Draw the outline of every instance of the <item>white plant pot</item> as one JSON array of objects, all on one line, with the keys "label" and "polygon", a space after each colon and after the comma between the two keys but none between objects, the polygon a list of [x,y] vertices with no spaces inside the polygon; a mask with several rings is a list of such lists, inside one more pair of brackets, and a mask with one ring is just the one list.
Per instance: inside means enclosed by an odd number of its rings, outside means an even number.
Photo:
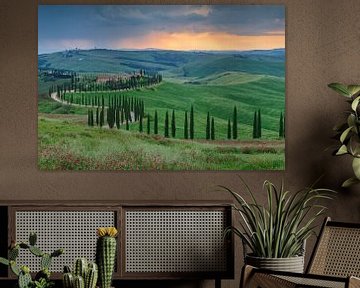
[{"label": "white plant pot", "polygon": [[304,256],[298,256],[286,258],[269,258],[257,257],[249,255],[246,255],[245,259],[245,263],[252,266],[259,268],[272,270],[277,271],[295,272],[299,273],[303,273],[304,271]]}]

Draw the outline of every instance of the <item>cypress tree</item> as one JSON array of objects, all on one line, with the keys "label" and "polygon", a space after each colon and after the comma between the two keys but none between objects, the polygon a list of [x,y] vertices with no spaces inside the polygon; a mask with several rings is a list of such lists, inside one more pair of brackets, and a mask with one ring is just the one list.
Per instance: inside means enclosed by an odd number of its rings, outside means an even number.
[{"label": "cypress tree", "polygon": [[284,113],[283,118],[283,138],[286,138],[286,132],[285,134],[286,129],[285,131],[286,120],[285,122],[286,118],[284,117],[286,117]]},{"label": "cypress tree", "polygon": [[231,139],[231,133],[232,135],[231,131],[232,133],[231,124],[230,117],[228,120],[227,135],[227,139],[231,140],[229,139]]},{"label": "cypress tree", "polygon": [[127,118],[126,120],[126,129],[128,132],[129,128],[129,122]]},{"label": "cypress tree", "polygon": [[139,132],[143,133],[141,132],[143,132],[143,118],[141,114],[140,113],[139,120]]},{"label": "cypress tree", "polygon": [[120,129],[120,112],[119,108],[116,108],[116,112],[115,116],[116,120],[116,125],[117,129]]},{"label": "cypress tree", "polygon": [[124,122],[124,110],[125,109],[121,108],[120,120],[121,126]]},{"label": "cypress tree", "polygon": [[206,139],[209,140],[210,138],[210,128],[211,130],[210,125],[210,114],[208,111],[207,115],[206,126]]},{"label": "cypress tree", "polygon": [[88,114],[87,121],[88,126],[91,126],[90,121],[90,110],[88,110]]},{"label": "cypress tree", "polygon": [[237,110],[236,106],[234,106],[233,117],[233,128],[232,126],[233,130],[233,139],[237,139],[238,138],[237,123]]},{"label": "cypress tree", "polygon": [[175,116],[175,112],[173,109],[172,113],[171,126],[171,135],[174,139],[176,136],[176,125]]},{"label": "cypress tree", "polygon": [[284,126],[283,115],[281,111],[280,115],[279,126],[279,138],[284,138]]},{"label": "cypress tree", "polygon": [[169,118],[168,111],[166,111],[165,118],[165,124],[164,131],[164,135],[167,139],[169,136]]},{"label": "cypress tree", "polygon": [[190,139],[194,139],[194,112],[193,105],[191,105],[190,118]]},{"label": "cypress tree", "polygon": [[101,128],[104,124],[104,108],[102,108],[100,112],[100,121],[99,125]]},{"label": "cypress tree", "polygon": [[261,124],[261,112],[259,108],[258,113],[258,119],[257,124],[258,132],[257,134],[258,138],[261,138],[262,135],[261,130],[262,129]]},{"label": "cypress tree", "polygon": [[258,137],[258,124],[257,111],[254,112],[253,125],[253,139],[259,138]]},{"label": "cypress tree", "polygon": [[211,120],[211,140],[215,140],[215,128],[214,121],[214,117],[212,117]]},{"label": "cypress tree", "polygon": [[154,123],[154,134],[158,134],[158,115],[157,110],[155,110]]},{"label": "cypress tree", "polygon": [[148,112],[147,119],[147,134],[150,134],[150,129],[151,131],[150,124],[150,115]]},{"label": "cypress tree", "polygon": [[188,139],[189,138],[188,131],[188,120],[187,111],[185,111],[185,115],[184,126],[184,139]]},{"label": "cypress tree", "polygon": [[90,110],[90,125],[93,126],[94,126],[94,119],[93,110]]}]

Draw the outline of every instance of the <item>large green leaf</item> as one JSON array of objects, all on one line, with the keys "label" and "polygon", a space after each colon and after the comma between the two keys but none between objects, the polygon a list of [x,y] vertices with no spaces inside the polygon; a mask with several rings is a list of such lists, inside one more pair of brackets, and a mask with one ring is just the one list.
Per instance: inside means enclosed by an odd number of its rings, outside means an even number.
[{"label": "large green leaf", "polygon": [[360,92],[360,85],[346,85],[339,83],[332,83],[327,86],[332,89],[341,95],[342,95],[349,98],[355,95]]},{"label": "large green leaf", "polygon": [[356,111],[359,104],[360,98],[360,96],[356,97],[352,102],[351,107],[353,111]]},{"label": "large green leaf", "polygon": [[353,185],[358,184],[360,183],[360,180],[355,177],[351,177],[353,178],[350,178],[343,182],[342,187],[347,188]]},{"label": "large green leaf", "polygon": [[353,127],[349,127],[341,134],[340,139],[341,143],[345,143],[344,142],[346,139],[348,135],[352,128]]},{"label": "large green leaf", "polygon": [[342,145],[338,150],[336,153],[337,156],[347,154],[348,152],[347,147],[346,145]]},{"label": "large green leaf", "polygon": [[354,173],[358,180],[359,179],[360,181],[360,158],[354,157],[352,164],[352,166]]},{"label": "large green leaf", "polygon": [[350,93],[348,89],[347,85],[346,85],[339,83],[331,83],[327,86],[332,89],[338,93],[346,97],[351,97]]},{"label": "large green leaf", "polygon": [[348,84],[347,89],[349,92],[351,96],[353,96],[360,92],[360,85],[349,85]]}]

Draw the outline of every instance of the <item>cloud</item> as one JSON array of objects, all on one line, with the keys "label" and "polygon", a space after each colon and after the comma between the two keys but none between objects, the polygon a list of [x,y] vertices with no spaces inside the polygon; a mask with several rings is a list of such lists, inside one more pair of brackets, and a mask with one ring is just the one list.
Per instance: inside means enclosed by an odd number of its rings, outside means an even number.
[{"label": "cloud", "polygon": [[116,48],[119,41],[131,41],[128,39],[144,39],[150,35],[167,35],[196,34],[213,33],[243,36],[280,36],[285,34],[285,10],[283,5],[39,5],[39,51],[45,41],[50,41],[65,39],[69,40],[68,45],[74,45],[70,40],[82,39],[92,43],[92,47]]},{"label": "cloud", "polygon": [[142,37],[132,37],[115,41],[112,45],[118,49],[129,49],[133,48],[142,49],[151,48],[175,50],[241,50],[268,49],[281,48],[285,47],[285,39],[284,35],[267,35],[247,36],[243,36],[220,32],[184,33],[176,33],[154,32]]}]

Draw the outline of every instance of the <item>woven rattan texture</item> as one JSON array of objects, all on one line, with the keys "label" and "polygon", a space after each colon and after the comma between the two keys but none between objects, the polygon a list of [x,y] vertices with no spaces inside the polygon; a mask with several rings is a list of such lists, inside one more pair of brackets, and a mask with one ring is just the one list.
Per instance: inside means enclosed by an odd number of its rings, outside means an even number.
[{"label": "woven rattan texture", "polygon": [[338,276],[353,276],[360,277],[360,229],[358,228],[336,227],[326,226],[320,243],[312,265],[309,272],[314,274]]},{"label": "woven rattan texture", "polygon": [[126,211],[126,234],[125,238],[126,256],[126,272],[219,272],[226,271],[226,251],[223,238],[223,232],[226,224],[225,213],[222,211],[197,211],[181,210],[161,211],[142,210],[140,211]]},{"label": "woven rattan texture", "polygon": [[273,276],[271,274],[255,273],[251,278],[251,280],[244,286],[247,288],[260,288],[264,287],[269,288],[275,288],[279,287],[284,288],[297,288],[296,283],[291,282],[287,280],[283,279],[279,277]]},{"label": "woven rattan texture", "polygon": [[[64,264],[71,266],[76,258],[81,257],[85,257],[89,260],[95,260],[96,236],[96,228],[106,226],[114,226],[115,222],[115,212],[111,211],[16,211],[16,239],[18,242],[23,241],[27,242],[30,231],[36,231],[38,240],[37,246],[45,252],[50,253],[59,248],[64,248],[65,253],[54,260],[50,268],[51,272],[62,272]],[[28,251],[21,251],[18,258],[18,262],[28,265],[31,271],[38,271],[40,267],[40,258],[34,256]]]},{"label": "woven rattan texture", "polygon": [[341,282],[328,280],[316,279],[298,277],[286,276],[281,276],[277,275],[276,277],[278,277],[298,285],[294,287],[307,287],[311,286],[312,287],[341,288],[345,288],[345,281]]}]

